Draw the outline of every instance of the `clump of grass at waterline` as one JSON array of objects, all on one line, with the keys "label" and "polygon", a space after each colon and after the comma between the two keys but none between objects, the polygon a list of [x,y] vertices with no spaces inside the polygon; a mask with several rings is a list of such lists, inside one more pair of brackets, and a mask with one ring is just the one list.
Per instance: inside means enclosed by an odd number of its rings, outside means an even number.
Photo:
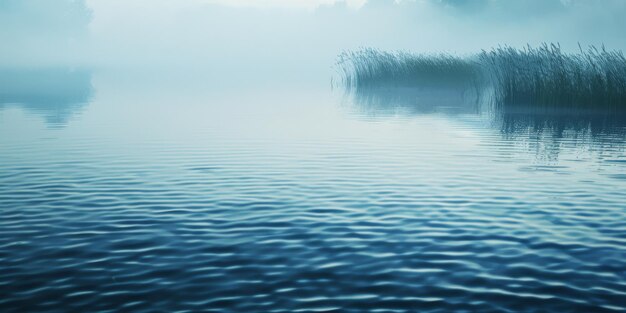
[{"label": "clump of grass at waterline", "polygon": [[566,106],[585,110],[597,107],[626,107],[626,59],[621,51],[608,51],[603,47],[599,49],[592,47],[585,51],[581,49],[579,53],[569,54],[564,53],[558,45],[544,45],[538,48],[528,47],[522,50],[509,47],[502,47],[481,53],[479,58],[483,66],[490,76],[494,86],[496,103],[511,105],[520,105],[537,104],[547,106]]},{"label": "clump of grass at waterline", "polygon": [[479,76],[477,70],[479,69],[474,62],[447,54],[425,55],[406,52],[386,52],[370,48],[357,51],[347,51],[339,55],[337,64],[341,74],[343,83],[350,88],[403,87],[425,87],[429,88],[440,87],[462,87],[474,83]]},{"label": "clump of grass at waterline", "polygon": [[374,87],[407,86],[429,88],[435,87],[466,88],[476,88],[477,95],[488,85],[494,94],[486,99],[493,99],[496,105],[518,106],[522,107],[535,106],[560,108],[564,107],[585,110],[593,110],[597,108],[626,109],[626,59],[621,51],[609,51],[604,48],[598,49],[594,47],[574,53],[564,53],[557,44],[545,44],[537,48],[528,47],[520,49],[505,46],[482,52],[466,59],[446,54],[426,55],[403,52],[392,53],[369,49],[341,54],[338,63],[343,83],[349,88],[361,89]]}]

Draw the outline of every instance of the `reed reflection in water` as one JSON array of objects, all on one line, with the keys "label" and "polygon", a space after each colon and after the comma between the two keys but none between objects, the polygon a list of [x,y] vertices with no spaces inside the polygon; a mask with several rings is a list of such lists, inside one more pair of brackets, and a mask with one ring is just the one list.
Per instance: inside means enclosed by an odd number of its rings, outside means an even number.
[{"label": "reed reflection in water", "polygon": [[505,140],[521,142],[530,145],[540,158],[555,159],[562,145],[572,144],[579,148],[602,150],[602,147],[617,148],[622,152],[626,135],[626,108],[600,106],[593,109],[569,108],[566,104],[549,106],[527,102],[507,103],[499,102],[493,95],[493,91],[486,87],[480,90],[472,88],[438,87],[363,87],[346,89],[344,101],[351,111],[370,118],[385,117],[413,117],[426,114],[442,114],[452,119],[480,121],[485,129],[493,129],[499,132]]}]

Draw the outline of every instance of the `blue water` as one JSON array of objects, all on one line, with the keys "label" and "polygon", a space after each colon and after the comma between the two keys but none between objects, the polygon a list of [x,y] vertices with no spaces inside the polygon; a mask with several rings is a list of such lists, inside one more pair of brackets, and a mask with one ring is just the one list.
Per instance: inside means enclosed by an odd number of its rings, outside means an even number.
[{"label": "blue water", "polygon": [[328,87],[328,80],[240,86],[181,76],[54,70],[50,72],[20,72],[21,83],[5,83],[0,96],[0,312],[121,311],[166,312],[626,312],[626,121],[618,115],[600,112],[588,113],[495,110],[463,100],[463,95],[418,93],[399,97],[383,93],[356,95]]}]

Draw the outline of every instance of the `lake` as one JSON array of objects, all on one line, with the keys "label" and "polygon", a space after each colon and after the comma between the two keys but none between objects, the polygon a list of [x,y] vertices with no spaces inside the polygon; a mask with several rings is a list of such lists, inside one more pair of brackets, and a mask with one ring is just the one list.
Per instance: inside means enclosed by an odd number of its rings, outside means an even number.
[{"label": "lake", "polygon": [[240,83],[184,73],[53,69],[4,71],[0,77],[0,229],[0,312],[92,311],[239,312],[548,312],[626,312],[626,118],[618,112],[546,112],[530,106],[508,111],[467,101],[466,95],[448,91],[410,90],[376,90],[354,93],[332,85],[328,76]]}]

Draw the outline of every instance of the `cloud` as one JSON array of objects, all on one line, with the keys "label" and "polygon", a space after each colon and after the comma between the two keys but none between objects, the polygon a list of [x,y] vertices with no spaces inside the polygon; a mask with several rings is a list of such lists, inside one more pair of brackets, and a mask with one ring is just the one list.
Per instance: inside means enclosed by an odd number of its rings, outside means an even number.
[{"label": "cloud", "polygon": [[[390,50],[404,49],[420,52],[437,52],[470,53],[502,44],[517,46],[547,42],[561,42],[564,48],[578,49],[578,44],[605,44],[610,48],[626,49],[626,42],[622,33],[626,26],[626,0],[606,0],[601,3],[589,0],[370,0],[366,3],[362,0],[175,0],[90,0],[82,1],[60,0],[0,0],[0,39],[6,44],[0,51],[0,64],[55,62],[63,58],[75,60],[80,56],[87,63],[102,66],[186,66],[259,71],[280,71],[306,65],[327,70],[331,66],[336,55],[344,49],[356,49],[364,46]],[[79,46],[67,44],[85,37],[85,43]]]},{"label": "cloud", "polygon": [[85,2],[80,0],[59,0],[55,1],[43,0],[2,0],[0,3],[0,24],[4,30],[17,30],[47,32],[64,32],[64,35],[71,36],[77,36],[86,31],[86,27],[89,23],[91,18],[91,13]]},{"label": "cloud", "polygon": [[0,46],[0,66],[16,66],[25,63],[34,66],[52,62],[59,62],[78,51],[81,47],[80,42],[88,37],[88,27],[91,21],[91,12],[84,1],[78,0],[59,0],[55,1],[43,0],[1,0],[0,5]]},{"label": "cloud", "polygon": [[338,4],[344,4],[351,8],[355,8],[356,9],[362,7],[368,0],[199,0],[208,3],[237,7],[254,7],[259,8],[263,7],[268,8],[276,7],[297,8],[314,9],[322,6],[326,6]]}]

